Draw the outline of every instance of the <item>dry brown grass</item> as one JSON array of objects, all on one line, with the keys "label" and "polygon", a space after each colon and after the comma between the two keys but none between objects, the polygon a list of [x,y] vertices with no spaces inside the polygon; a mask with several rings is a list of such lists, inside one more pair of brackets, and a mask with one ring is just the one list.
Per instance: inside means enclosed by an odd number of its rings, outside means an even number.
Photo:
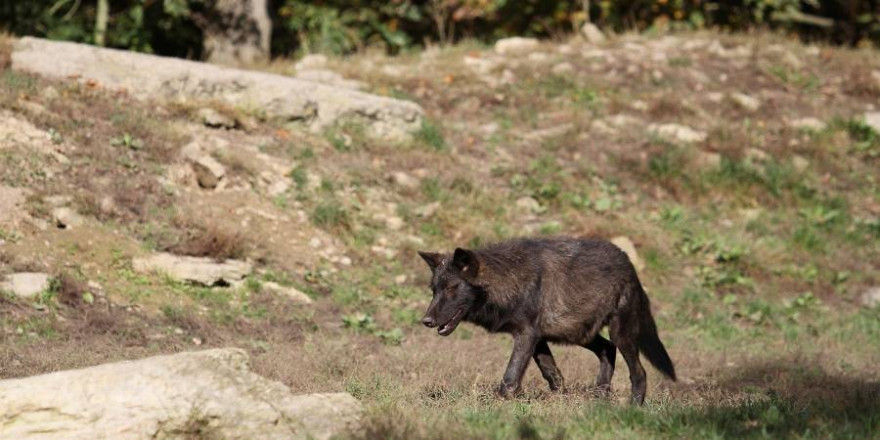
[{"label": "dry brown grass", "polygon": [[178,217],[175,222],[178,230],[185,232],[178,242],[164,250],[177,254],[200,257],[209,257],[222,262],[227,259],[242,259],[246,254],[246,247],[241,233],[224,229],[213,224],[203,225]]}]

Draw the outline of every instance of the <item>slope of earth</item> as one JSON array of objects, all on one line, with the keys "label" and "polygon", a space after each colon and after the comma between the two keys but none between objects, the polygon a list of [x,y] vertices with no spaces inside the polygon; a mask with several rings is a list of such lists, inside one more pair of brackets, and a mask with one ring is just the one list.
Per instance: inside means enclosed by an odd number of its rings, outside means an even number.
[{"label": "slope of earth", "polygon": [[[204,346],[239,346],[250,351],[256,372],[289,385],[296,392],[349,391],[367,406],[367,429],[357,438],[872,438],[880,428],[880,308],[876,307],[880,277],[880,124],[874,111],[880,92],[880,56],[872,51],[801,45],[772,35],[737,36],[702,33],[652,37],[622,36],[598,46],[579,41],[445,47],[393,58],[367,54],[337,60],[317,56],[260,66],[268,70],[418,102],[428,117],[412,141],[375,141],[357,123],[337,126],[318,134],[217,102],[143,103],[93,85],[43,79],[7,69],[0,72],[0,273],[48,272],[55,280],[35,298],[0,298],[0,378],[10,378]],[[628,237],[642,262],[640,275],[652,299],[660,332],[681,377],[673,384],[649,370],[648,405],[640,410],[623,404],[629,389],[626,366],[619,361],[612,400],[594,397],[590,386],[599,366],[591,352],[575,347],[553,347],[570,389],[550,394],[535,367],[528,370],[522,398],[502,402],[492,397],[510,352],[510,339],[464,325],[447,339],[419,326],[418,319],[429,299],[427,270],[415,250],[447,250],[528,234]],[[133,259],[157,252],[250,260],[257,270],[231,287],[197,286],[134,270]],[[291,289],[303,291],[313,300],[307,305]]]}]

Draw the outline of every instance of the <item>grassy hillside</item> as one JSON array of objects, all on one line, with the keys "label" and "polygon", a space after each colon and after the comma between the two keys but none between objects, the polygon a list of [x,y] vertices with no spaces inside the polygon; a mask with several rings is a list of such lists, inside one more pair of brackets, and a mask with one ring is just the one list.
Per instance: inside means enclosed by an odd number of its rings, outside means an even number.
[{"label": "grassy hillside", "polygon": [[[57,277],[49,289],[32,301],[0,296],[0,378],[19,377],[109,361],[211,346],[238,346],[251,351],[255,371],[301,392],[348,391],[367,405],[366,430],[354,438],[875,438],[880,429],[880,308],[862,306],[861,295],[880,283],[880,135],[862,119],[880,98],[880,57],[874,51],[804,46],[770,35],[733,36],[701,33],[661,37],[621,37],[597,48],[576,40],[541,44],[517,56],[496,54],[492,48],[464,45],[391,58],[371,53],[329,61],[325,68],[361,83],[367,91],[420,103],[427,115],[423,128],[412,141],[391,143],[367,138],[361,125],[349,124],[317,133],[214,102],[140,102],[96,84],[50,81],[7,69],[0,71],[0,187],[24,190],[20,213],[0,217],[0,274],[30,270],[48,271]],[[511,339],[464,324],[447,339],[417,323],[430,298],[427,269],[415,251],[474,246],[518,235],[628,236],[642,261],[639,273],[653,303],[660,332],[681,379],[671,384],[649,369],[648,403],[641,409],[624,404],[630,390],[625,363],[619,361],[611,400],[596,397],[591,387],[599,364],[592,353],[577,347],[553,347],[569,390],[551,394],[534,365],[527,371],[522,398],[503,402],[492,395],[508,359]],[[132,270],[132,259],[158,251],[254,261],[259,269],[239,287],[197,287]],[[214,156],[227,169],[225,188],[212,192],[187,183],[180,150],[192,140],[222,146]],[[265,288],[269,281],[305,291],[315,303],[302,306]],[[68,206],[83,216],[83,224],[59,230],[51,213],[59,206]],[[232,129],[205,128],[199,115],[207,107],[234,121]],[[258,67],[282,74],[297,74],[292,60]],[[276,173],[289,180],[282,191],[272,190]]]}]

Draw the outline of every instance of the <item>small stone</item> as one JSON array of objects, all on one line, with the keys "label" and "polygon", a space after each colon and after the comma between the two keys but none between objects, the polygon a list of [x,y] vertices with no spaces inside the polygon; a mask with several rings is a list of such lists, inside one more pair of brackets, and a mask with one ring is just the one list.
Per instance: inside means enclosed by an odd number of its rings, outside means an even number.
[{"label": "small stone", "polygon": [[591,130],[603,135],[609,135],[609,136],[617,134],[617,130],[609,125],[608,123],[600,119],[596,119],[591,122],[590,127]]},{"label": "small stone", "polygon": [[671,123],[669,124],[649,124],[648,131],[654,135],[668,141],[676,142],[689,143],[702,142],[706,140],[707,136],[706,132],[697,131],[687,126]]},{"label": "small stone", "polygon": [[11,293],[18,297],[25,299],[32,298],[48,289],[50,285],[50,276],[45,273],[14,273],[16,274],[7,275],[0,284],[0,291],[6,291]]},{"label": "small stone", "polygon": [[790,126],[796,129],[802,130],[819,131],[824,130],[827,126],[825,122],[813,117],[807,117],[794,120],[790,122]]},{"label": "small stone", "polygon": [[630,103],[630,107],[635,110],[640,111],[647,111],[649,108],[648,103],[642,100],[634,100],[634,101]]},{"label": "small stone", "polygon": [[414,212],[416,215],[422,218],[428,218],[434,215],[435,212],[439,209],[441,205],[439,201],[436,201],[429,204],[421,206],[415,209]]},{"label": "small stone", "polygon": [[297,62],[293,67],[297,70],[308,70],[321,69],[325,68],[328,62],[327,56],[320,54],[310,54],[305,56]]},{"label": "small stone", "polygon": [[352,264],[352,260],[350,257],[344,256],[340,258],[339,263],[340,264],[344,266],[351,266]]},{"label": "small stone", "polygon": [[537,200],[533,198],[528,196],[524,196],[516,200],[516,206],[522,211],[533,213],[541,213],[544,209]]},{"label": "small stone", "polygon": [[531,62],[537,64],[542,64],[546,62],[550,59],[549,55],[543,52],[535,52],[529,54],[527,58]]},{"label": "small stone", "polygon": [[226,174],[225,167],[209,155],[204,155],[192,161],[193,169],[196,175],[200,187],[207,189],[215,189]]},{"label": "small stone", "polygon": [[809,161],[802,156],[798,155],[794,155],[791,160],[792,160],[792,165],[798,172],[802,172],[806,171],[809,167]]},{"label": "small stone", "polygon": [[513,37],[509,38],[504,38],[497,41],[494,47],[495,52],[501,55],[524,55],[533,52],[539,47],[539,43],[537,39],[520,37]]},{"label": "small stone", "polygon": [[279,179],[274,182],[268,186],[267,190],[267,194],[272,197],[275,197],[283,194],[287,192],[291,185],[290,181],[287,179]]},{"label": "small stone", "polygon": [[264,282],[261,287],[264,292],[285,296],[294,302],[300,304],[311,304],[313,301],[307,294],[295,288],[291,287],[282,286],[274,282]]},{"label": "small stone", "polygon": [[406,173],[401,171],[390,173],[389,180],[396,185],[406,188],[411,189],[417,188],[420,184],[419,180],[412,176]]},{"label": "small stone", "polygon": [[397,216],[390,216],[385,219],[385,224],[388,229],[395,231],[402,229],[404,225],[403,219]]},{"label": "small stone", "polygon": [[563,62],[553,66],[551,70],[553,74],[561,75],[573,72],[574,71],[574,67],[571,63],[567,62]]},{"label": "small stone", "polygon": [[760,149],[751,147],[746,150],[745,154],[745,158],[747,162],[761,162],[765,161],[768,157],[767,153]]},{"label": "small stone", "polygon": [[198,120],[206,126],[213,128],[221,128],[232,129],[236,127],[236,122],[234,119],[222,114],[214,109],[206,107],[198,110],[197,113]]},{"label": "small stone", "polygon": [[627,236],[619,236],[611,239],[610,242],[626,253],[633,265],[638,271],[642,271],[644,268],[644,264],[637,252],[634,243]]},{"label": "small stone", "polygon": [[758,99],[748,95],[739,92],[730,94],[730,99],[741,108],[749,112],[755,112],[761,107],[761,103]]},{"label": "small stone", "polygon": [[588,43],[593,44],[600,44],[606,41],[605,35],[592,23],[588,22],[581,27],[580,32],[583,37]]},{"label": "small stone", "polygon": [[762,213],[761,209],[755,208],[745,208],[740,210],[740,214],[744,220],[749,221],[753,221],[758,219]]},{"label": "small stone", "polygon": [[876,132],[880,133],[880,112],[874,111],[865,113],[864,118],[865,123],[871,127]]},{"label": "small stone", "polygon": [[706,94],[707,101],[708,100],[714,103],[719,103],[724,99],[724,95],[722,93],[718,92],[710,92]]},{"label": "small stone", "polygon": [[406,283],[408,277],[406,276],[408,275],[397,275],[399,276],[395,276],[394,280],[395,284],[401,285],[405,283]]},{"label": "small stone", "polygon": [[48,86],[41,91],[40,94],[42,98],[48,101],[54,100],[59,98],[60,94],[56,88],[52,86]]},{"label": "small stone", "polygon": [[85,222],[84,218],[77,213],[72,209],[68,207],[61,207],[53,209],[52,214],[57,227],[61,229],[65,229],[80,226]]},{"label": "small stone", "polygon": [[875,307],[880,306],[880,287],[871,287],[861,295],[860,300],[861,304],[865,307],[871,308]]}]

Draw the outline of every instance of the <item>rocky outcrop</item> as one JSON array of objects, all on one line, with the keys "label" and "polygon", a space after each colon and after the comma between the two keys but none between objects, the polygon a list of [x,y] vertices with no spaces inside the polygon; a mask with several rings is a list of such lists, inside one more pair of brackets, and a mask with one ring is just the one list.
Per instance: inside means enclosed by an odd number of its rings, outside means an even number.
[{"label": "rocky outcrop", "polygon": [[99,439],[129,440],[206,438],[227,439],[327,439],[356,428],[361,411],[360,403],[347,393],[302,395],[293,395],[285,385],[264,378],[249,371],[247,354],[241,349],[212,349],[101,365],[84,369],[64,371],[29,378],[0,381],[0,440]]},{"label": "rocky outcrop", "polygon": [[208,286],[220,284],[230,284],[242,279],[251,273],[253,269],[252,265],[248,262],[236,260],[227,260],[223,262],[217,262],[209,258],[184,256],[180,256],[166,253],[160,253],[149,257],[134,259],[132,264],[135,271],[141,273],[159,273],[164,274],[178,281],[199,283]]},{"label": "rocky outcrop", "polygon": [[18,297],[26,299],[32,298],[49,289],[50,285],[50,276],[45,273],[35,273],[25,272],[7,275],[0,284],[0,291],[4,291],[9,292]]},{"label": "rocky outcrop", "polygon": [[396,139],[406,138],[421,127],[422,110],[417,104],[273,74],[230,68],[184,60],[96,47],[80,44],[25,37],[15,42],[11,58],[13,69],[61,79],[75,78],[115,90],[124,90],[140,99],[203,100],[219,100],[240,108],[251,109],[269,118],[292,122],[298,121],[317,131],[335,123],[349,121],[363,124],[368,135],[381,138]]}]

